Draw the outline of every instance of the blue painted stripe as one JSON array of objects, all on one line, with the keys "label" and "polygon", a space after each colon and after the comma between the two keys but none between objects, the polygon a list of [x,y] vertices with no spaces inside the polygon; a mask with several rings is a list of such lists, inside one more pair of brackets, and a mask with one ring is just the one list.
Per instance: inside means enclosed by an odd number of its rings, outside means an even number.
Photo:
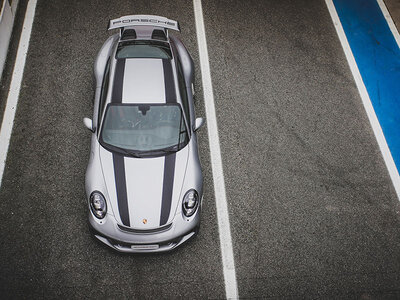
[{"label": "blue painted stripe", "polygon": [[400,50],[376,0],[333,0],[338,15],[369,95],[376,114],[381,126],[393,158],[398,170],[400,170]]}]

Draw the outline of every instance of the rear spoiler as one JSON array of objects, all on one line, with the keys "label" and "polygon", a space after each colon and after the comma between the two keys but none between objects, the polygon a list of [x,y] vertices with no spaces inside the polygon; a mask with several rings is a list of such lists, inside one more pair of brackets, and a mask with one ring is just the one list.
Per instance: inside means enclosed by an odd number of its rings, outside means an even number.
[{"label": "rear spoiler", "polygon": [[178,22],[173,20],[168,19],[164,17],[151,15],[130,15],[128,16],[124,16],[117,19],[110,20],[109,23],[108,30],[109,30],[131,26],[142,26],[146,25],[154,26],[180,31],[180,27]]}]

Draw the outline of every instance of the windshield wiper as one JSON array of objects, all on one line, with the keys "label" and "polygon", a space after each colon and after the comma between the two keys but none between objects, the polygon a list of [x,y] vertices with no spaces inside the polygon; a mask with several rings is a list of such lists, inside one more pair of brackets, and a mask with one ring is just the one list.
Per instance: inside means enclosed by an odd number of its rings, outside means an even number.
[{"label": "windshield wiper", "polygon": [[137,152],[132,151],[125,149],[124,148],[124,152],[130,156],[133,157],[138,158],[142,158],[143,156],[138,154]]},{"label": "windshield wiper", "polygon": [[151,150],[145,153],[151,155],[156,155],[161,153],[162,154],[168,154],[175,153],[180,150],[179,147],[179,145],[175,145],[170,147],[164,148]]},{"label": "windshield wiper", "polygon": [[170,153],[174,153],[178,151],[179,149],[178,150],[166,149],[159,149],[161,150],[157,150],[157,152],[168,153],[169,154]]},{"label": "windshield wiper", "polygon": [[138,154],[138,153],[131,150],[130,150],[120,147],[112,145],[110,145],[112,149],[116,149],[119,152],[121,152],[126,155],[129,156],[137,158],[141,158],[142,156]]}]

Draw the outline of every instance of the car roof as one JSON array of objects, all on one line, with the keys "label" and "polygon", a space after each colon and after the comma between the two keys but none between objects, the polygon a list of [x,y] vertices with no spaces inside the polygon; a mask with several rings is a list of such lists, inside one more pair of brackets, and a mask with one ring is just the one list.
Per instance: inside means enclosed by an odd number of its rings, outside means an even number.
[{"label": "car roof", "polygon": [[[118,46],[124,43],[128,40],[143,41],[141,42],[150,41],[149,42],[157,40],[171,48],[167,35],[163,28],[152,26],[143,26],[137,27],[131,26],[124,28],[120,35],[120,39],[116,41],[111,55],[110,76],[110,85],[107,99],[107,103],[181,103],[179,95],[179,91],[177,79],[177,73],[175,65],[175,60],[172,49],[171,50],[171,58],[116,58],[116,53]],[[161,42],[159,36],[154,37],[154,30],[161,36],[160,32],[164,32],[166,40]]]}]

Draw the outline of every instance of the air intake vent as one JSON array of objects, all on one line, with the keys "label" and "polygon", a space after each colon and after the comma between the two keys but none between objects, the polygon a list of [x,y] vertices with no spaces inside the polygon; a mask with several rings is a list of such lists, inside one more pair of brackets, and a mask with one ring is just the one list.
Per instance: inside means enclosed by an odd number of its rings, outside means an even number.
[{"label": "air intake vent", "polygon": [[133,29],[125,29],[122,34],[121,40],[127,40],[136,39],[136,31]]},{"label": "air intake vent", "polygon": [[133,233],[142,234],[152,234],[169,230],[171,228],[172,224],[173,223],[171,223],[164,226],[158,228],[152,229],[135,229],[118,224],[119,229],[124,231]]},{"label": "air intake vent", "polygon": [[166,35],[164,31],[159,29],[154,29],[152,33],[152,39],[161,40],[163,41],[167,41],[167,39]]}]

